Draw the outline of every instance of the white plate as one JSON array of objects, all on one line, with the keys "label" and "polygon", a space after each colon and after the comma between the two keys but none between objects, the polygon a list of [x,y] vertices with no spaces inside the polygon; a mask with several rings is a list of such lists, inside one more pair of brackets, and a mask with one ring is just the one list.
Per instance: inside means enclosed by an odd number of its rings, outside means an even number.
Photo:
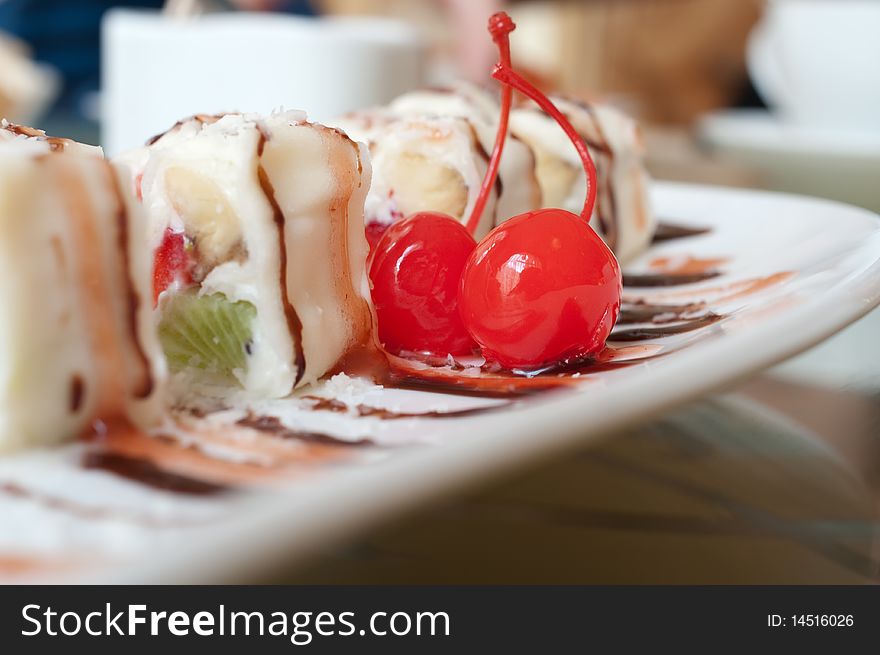
[{"label": "white plate", "polygon": [[763,173],[768,187],[791,192],[832,198],[880,211],[880,187],[875,183],[880,177],[880,132],[869,132],[841,129],[816,128],[784,122],[766,110],[737,110],[716,111],[701,118],[696,129],[700,139],[716,151],[739,160]]},{"label": "white plate", "polygon": [[[685,286],[625,291],[627,296],[681,302],[703,299],[724,319],[694,331],[646,342],[661,353],[629,366],[585,374],[574,388],[528,397],[496,411],[455,418],[409,418],[392,420],[302,409],[284,411],[284,420],[295,430],[329,433],[344,439],[369,436],[380,447],[317,445],[244,430],[219,430],[219,435],[194,437],[186,444],[143,438],[107,444],[79,444],[0,459],[0,571],[6,581],[179,582],[238,581],[305,556],[370,523],[489,474],[579,444],[746,376],[819,342],[880,303],[880,219],[869,212],[825,201],[762,193],[657,184],[655,205],[661,218],[685,225],[711,227],[709,234],[658,243],[631,268],[636,272],[658,267],[657,257],[680,264],[690,257],[716,260],[722,276]],[[81,466],[84,454],[111,447],[129,456],[146,453],[164,469],[212,480],[249,479],[248,490],[201,496],[162,491],[117,475]],[[451,410],[503,401],[383,388],[337,381],[317,391],[353,407],[361,403],[402,411]],[[222,413],[208,416],[204,422],[230,418]],[[278,406],[257,408],[278,416]]]}]

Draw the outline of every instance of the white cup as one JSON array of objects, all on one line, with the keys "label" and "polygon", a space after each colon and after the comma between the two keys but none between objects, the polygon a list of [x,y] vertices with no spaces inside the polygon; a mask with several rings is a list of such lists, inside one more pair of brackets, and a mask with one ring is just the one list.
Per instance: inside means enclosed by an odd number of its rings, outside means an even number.
[{"label": "white cup", "polygon": [[311,120],[326,120],[356,108],[383,103],[423,83],[424,51],[417,31],[402,22],[372,18],[311,18],[259,13],[219,13],[188,19],[174,19],[152,11],[112,10],[106,15],[102,28],[102,142],[109,156],[142,144],[148,138],[169,128],[177,119],[197,113],[217,113],[226,111],[269,112],[278,108],[306,110]]},{"label": "white cup", "polygon": [[787,120],[802,125],[835,129],[880,130],[880,0],[768,0],[765,16],[750,36],[747,55],[750,74],[761,96]]}]

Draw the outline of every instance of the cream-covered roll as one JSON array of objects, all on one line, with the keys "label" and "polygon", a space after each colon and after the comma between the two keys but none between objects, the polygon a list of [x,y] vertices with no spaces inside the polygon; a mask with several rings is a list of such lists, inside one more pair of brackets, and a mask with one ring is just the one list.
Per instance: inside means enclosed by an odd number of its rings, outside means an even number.
[{"label": "cream-covered roll", "polygon": [[364,148],[338,130],[307,122],[302,112],[286,112],[264,117],[249,115],[198,116],[182,121],[141,149],[113,161],[129,180],[133,194],[141,198],[150,224],[150,250],[156,252],[156,296],[160,318],[159,335],[175,378],[195,393],[222,396],[242,390],[251,397],[282,397],[330,372],[352,348],[371,342],[373,321],[365,263],[368,248],[364,234],[363,205],[370,182],[370,164]]},{"label": "cream-covered roll", "polygon": [[[649,180],[644,165],[644,151],[637,124],[625,115],[607,105],[586,105],[554,96],[553,101],[568,117],[587,142],[594,157],[598,175],[597,204],[592,223],[622,262],[629,261],[647,248],[653,235],[655,220],[649,204],[648,191]],[[542,207],[560,207],[578,213],[583,207],[586,178],[577,152],[556,122],[534,106],[512,110],[510,132],[499,169],[499,194],[494,216],[494,224],[528,211]],[[410,120],[440,120],[444,117],[455,117],[467,120],[473,127],[485,152],[490,152],[494,144],[500,107],[494,96],[482,88],[461,82],[451,88],[418,90],[399,96],[384,109],[372,111],[371,116],[406,117]],[[387,130],[379,129],[371,137],[374,151],[378,151],[387,134]],[[485,226],[477,238],[485,233]]]},{"label": "cream-covered roll", "polygon": [[[388,110],[395,115],[410,116],[453,116],[466,119],[473,125],[485,152],[491,153],[496,139],[500,107],[494,96],[482,88],[466,83],[460,83],[448,88],[418,90],[400,96],[389,104]],[[536,174],[536,163],[532,148],[523,142],[515,134],[510,134],[505,145],[498,176],[500,191],[496,212],[496,223],[542,206],[542,193]]]},{"label": "cream-covered roll", "polygon": [[[625,263],[644,251],[650,243],[655,229],[655,218],[649,202],[649,178],[644,165],[644,151],[637,124],[624,114],[607,105],[591,105],[553,96],[552,101],[564,113],[587,143],[596,165],[598,177],[597,202],[591,224],[600,233],[621,262]],[[536,172],[543,194],[544,206],[559,207],[578,213],[583,207],[586,182],[583,167],[574,147],[555,121],[537,108],[527,107],[514,110],[511,115],[511,132],[533,147],[537,161]]]},{"label": "cream-covered roll", "polygon": [[[488,163],[488,156],[474,128],[466,119],[455,117],[415,116],[411,117],[399,116],[385,110],[364,110],[335,120],[334,124],[356,140],[366,142],[369,146],[373,172],[372,183],[366,201],[365,211],[368,230],[381,229],[397,219],[422,211],[443,212],[462,222],[466,222],[476,201]],[[475,236],[479,239],[490,230],[493,224],[498,193],[497,187],[491,194]]]},{"label": "cream-covered roll", "polygon": [[145,223],[126,205],[115,175],[99,149],[64,139],[46,137],[43,132],[3,122],[0,126],[0,301],[4,307],[0,330],[0,451],[62,442],[83,432],[96,420],[129,420],[141,428],[152,428],[163,420],[161,385],[165,365],[158,346],[149,299],[150,258],[143,251]]}]

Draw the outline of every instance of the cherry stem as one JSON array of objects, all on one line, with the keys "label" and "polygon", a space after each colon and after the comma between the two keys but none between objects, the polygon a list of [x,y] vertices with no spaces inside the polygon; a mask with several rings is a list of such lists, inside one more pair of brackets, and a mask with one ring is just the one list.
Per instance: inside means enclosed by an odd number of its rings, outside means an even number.
[{"label": "cherry stem", "polygon": [[[480,221],[490,194],[495,185],[506,138],[508,131],[509,117],[512,99],[512,87],[506,84],[501,87],[501,109],[499,123],[495,143],[481,187],[470,216],[465,227],[473,236]],[[509,35],[515,28],[515,24],[505,12],[498,12],[489,18],[488,29],[499,51],[499,62],[495,67],[511,67]]]},{"label": "cherry stem", "polygon": [[581,215],[588,223],[591,219],[596,200],[597,190],[597,173],[596,168],[586,143],[582,136],[577,132],[570,122],[545,94],[531,84],[502,62],[496,66],[492,74],[493,78],[503,83],[506,88],[514,88],[530,98],[544,111],[556,121],[573,143],[582,161],[587,177],[587,194]]}]

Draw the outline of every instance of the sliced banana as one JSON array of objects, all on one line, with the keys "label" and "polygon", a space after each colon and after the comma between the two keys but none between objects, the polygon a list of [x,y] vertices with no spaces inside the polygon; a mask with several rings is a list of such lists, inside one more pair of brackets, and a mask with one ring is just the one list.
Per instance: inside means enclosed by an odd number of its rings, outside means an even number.
[{"label": "sliced banana", "polygon": [[421,154],[403,151],[396,159],[389,160],[387,172],[389,186],[393,190],[398,209],[405,215],[427,210],[443,212],[459,220],[463,217],[468,201],[468,190],[463,176],[456,170],[440,162],[432,160]]},{"label": "sliced banana", "polygon": [[566,207],[573,186],[582,172],[582,168],[576,166],[548,150],[531,143],[534,147],[536,162],[535,172],[543,194],[543,203],[549,207]]},{"label": "sliced banana", "polygon": [[183,222],[188,234],[195,242],[201,264],[209,269],[228,260],[241,257],[243,253],[241,221],[232,208],[224,193],[213,181],[189,168],[181,166],[171,166],[165,172],[165,191],[172,206]]}]

